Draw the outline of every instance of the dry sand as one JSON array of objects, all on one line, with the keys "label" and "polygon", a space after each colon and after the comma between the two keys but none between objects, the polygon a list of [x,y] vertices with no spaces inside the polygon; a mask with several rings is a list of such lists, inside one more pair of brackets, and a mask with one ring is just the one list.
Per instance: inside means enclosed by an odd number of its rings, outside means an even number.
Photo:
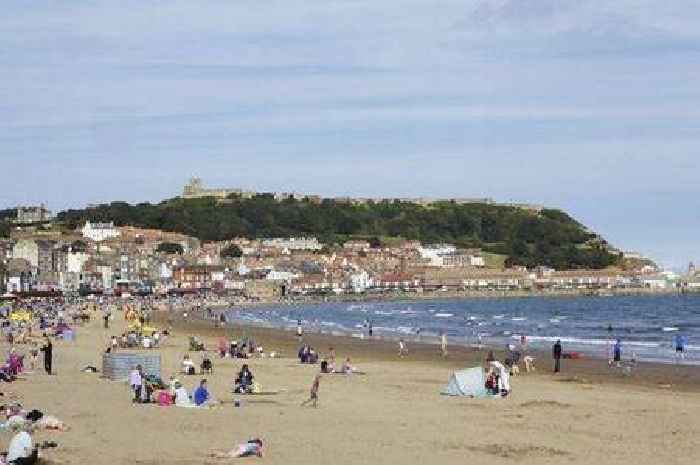
[{"label": "dry sand", "polygon": [[[27,380],[0,387],[6,391],[22,392],[25,407],[36,408],[65,420],[73,428],[67,433],[38,433],[36,440],[55,439],[61,446],[43,455],[54,464],[192,464],[229,462],[204,458],[208,450],[229,448],[254,436],[266,440],[266,457],[234,460],[274,464],[439,464],[487,463],[492,464],[700,464],[700,397],[697,368],[646,366],[629,377],[610,372],[602,361],[567,362],[563,375],[555,376],[545,373],[550,361],[540,361],[538,375],[523,375],[512,379],[513,394],[505,399],[472,399],[443,397],[439,393],[452,369],[472,365],[485,354],[464,349],[454,351],[443,361],[434,347],[411,347],[409,358],[399,361],[393,344],[309,335],[310,342],[324,352],[332,343],[336,348],[338,359],[349,355],[366,376],[324,375],[321,381],[319,409],[301,407],[318,367],[298,365],[295,355],[297,343],[292,333],[268,330],[249,330],[267,350],[283,349],[284,359],[254,359],[248,362],[264,390],[280,391],[278,395],[243,397],[243,408],[234,408],[229,386],[242,361],[214,358],[215,374],[207,376],[212,394],[228,403],[209,410],[131,404],[128,386],[79,371],[86,365],[100,365],[101,352],[109,335],[120,333],[125,323],[116,320],[111,330],[103,330],[97,320],[79,329],[76,342],[55,342],[56,377],[38,373],[26,375]],[[176,371],[186,348],[188,334],[202,334],[210,348],[215,348],[218,331],[203,327],[183,329],[181,325],[160,352],[165,377]],[[201,376],[180,377],[191,392]],[[6,448],[12,434],[0,432],[0,447]]]}]

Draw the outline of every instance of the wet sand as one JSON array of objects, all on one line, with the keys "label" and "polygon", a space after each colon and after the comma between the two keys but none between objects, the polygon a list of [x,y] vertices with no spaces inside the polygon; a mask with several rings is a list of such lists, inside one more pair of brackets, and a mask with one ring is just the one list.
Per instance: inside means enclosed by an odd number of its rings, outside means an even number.
[{"label": "wet sand", "polygon": [[[23,393],[25,406],[58,416],[73,427],[68,433],[39,433],[36,440],[53,439],[61,446],[44,454],[52,463],[169,464],[231,463],[204,457],[210,449],[228,449],[249,438],[259,436],[266,441],[266,457],[235,460],[279,464],[441,463],[538,464],[580,463],[697,464],[700,442],[700,370],[696,367],[678,367],[670,365],[641,365],[628,376],[599,360],[564,361],[563,374],[551,375],[548,354],[538,355],[537,374],[524,374],[512,379],[512,394],[505,399],[472,399],[444,397],[439,394],[452,370],[481,364],[486,352],[454,347],[444,360],[435,346],[409,344],[409,357],[399,360],[394,342],[360,340],[355,338],[308,335],[304,338],[322,353],[335,346],[338,362],[348,356],[365,375],[324,375],[321,381],[319,409],[301,407],[318,367],[297,364],[298,341],[292,332],[254,328],[213,329],[213,322],[176,322],[173,334],[164,347],[150,352],[161,353],[164,377],[178,370],[189,335],[200,334],[211,349],[215,349],[217,335],[252,336],[268,351],[282,351],[283,358],[247,360],[264,391],[278,391],[277,395],[244,397],[242,408],[233,407],[229,386],[243,361],[214,358],[214,374],[207,376],[212,394],[226,403],[212,410],[132,405],[127,384],[102,380],[98,374],[79,373],[86,364],[100,366],[101,351],[110,335],[121,333],[125,322],[115,321],[111,330],[103,330],[96,319],[78,331],[77,341],[55,343],[57,375],[29,374],[25,380],[1,388]],[[190,392],[202,376],[180,377]],[[6,447],[12,434],[0,433],[0,446]]]}]

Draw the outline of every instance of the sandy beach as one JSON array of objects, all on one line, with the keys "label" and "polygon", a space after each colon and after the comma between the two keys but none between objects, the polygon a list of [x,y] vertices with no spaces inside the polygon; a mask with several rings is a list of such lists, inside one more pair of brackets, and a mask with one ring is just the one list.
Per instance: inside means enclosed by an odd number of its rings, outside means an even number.
[{"label": "sandy beach", "polygon": [[[321,380],[319,408],[302,408],[299,404],[308,397],[308,390],[319,366],[300,365],[296,359],[297,339],[291,332],[246,328],[213,329],[211,323],[177,322],[165,347],[150,352],[161,354],[164,379],[177,372],[190,335],[201,335],[209,348],[215,349],[218,335],[253,335],[266,351],[282,351],[283,357],[247,360],[264,391],[278,391],[277,395],[241,396],[242,408],[233,407],[230,385],[242,361],[214,357],[214,373],[207,376],[211,393],[225,404],[209,410],[132,404],[127,383],[107,381],[96,374],[79,372],[86,364],[100,367],[101,353],[110,335],[120,334],[125,325],[119,314],[108,331],[97,318],[78,330],[76,342],[55,342],[55,377],[36,372],[2,389],[23,394],[23,405],[62,418],[72,429],[64,433],[37,433],[35,440],[54,439],[60,446],[42,454],[49,463],[72,464],[192,464],[232,462],[205,458],[211,449],[229,449],[252,437],[265,439],[265,457],[234,460],[275,464],[445,463],[536,464],[580,463],[693,464],[698,462],[700,441],[700,376],[696,367],[642,365],[629,376],[610,370],[604,360],[566,361],[562,374],[550,375],[550,360],[541,354],[537,373],[512,378],[512,394],[504,399],[451,398],[439,395],[452,370],[480,364],[486,353],[465,348],[456,349],[444,360],[434,346],[411,345],[409,357],[399,360],[393,343],[316,335],[306,335],[306,340],[324,354],[332,344],[339,360],[350,356],[354,365],[367,375],[324,375]],[[179,377],[191,392],[202,376]],[[6,448],[12,434],[3,431],[0,447]]]}]

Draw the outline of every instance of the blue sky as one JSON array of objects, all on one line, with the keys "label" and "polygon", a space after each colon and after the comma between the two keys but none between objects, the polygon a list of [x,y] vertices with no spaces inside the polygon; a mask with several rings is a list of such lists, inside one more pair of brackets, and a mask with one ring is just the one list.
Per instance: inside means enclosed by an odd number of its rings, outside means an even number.
[{"label": "blue sky", "polygon": [[45,201],[55,210],[109,200],[158,200],[177,195],[187,178],[196,173],[209,184],[265,190],[293,190],[330,195],[483,197],[545,204],[564,209],[624,249],[640,250],[667,266],[679,268],[700,257],[700,5],[697,1],[605,0],[388,0],[86,1],[5,1],[0,25],[0,207]]}]

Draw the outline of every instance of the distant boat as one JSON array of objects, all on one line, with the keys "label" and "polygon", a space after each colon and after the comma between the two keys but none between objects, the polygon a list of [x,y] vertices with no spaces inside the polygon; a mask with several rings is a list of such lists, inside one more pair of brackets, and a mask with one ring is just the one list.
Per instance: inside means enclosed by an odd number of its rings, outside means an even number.
[{"label": "distant boat", "polygon": [[662,331],[667,332],[674,332],[679,331],[679,328],[677,327],[664,327],[663,326]]},{"label": "distant boat", "polygon": [[454,316],[454,314],[448,313],[435,313],[434,317],[444,318],[448,318]]}]

